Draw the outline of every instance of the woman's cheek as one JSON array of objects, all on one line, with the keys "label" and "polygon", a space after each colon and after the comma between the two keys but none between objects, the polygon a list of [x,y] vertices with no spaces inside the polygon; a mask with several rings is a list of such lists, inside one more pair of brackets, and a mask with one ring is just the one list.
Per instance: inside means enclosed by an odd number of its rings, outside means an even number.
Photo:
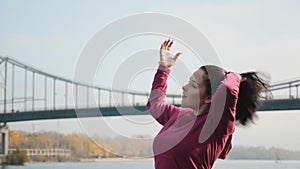
[{"label": "woman's cheek", "polygon": [[200,99],[198,91],[195,91],[193,94],[191,99],[193,103],[193,106],[198,107],[200,103]]}]

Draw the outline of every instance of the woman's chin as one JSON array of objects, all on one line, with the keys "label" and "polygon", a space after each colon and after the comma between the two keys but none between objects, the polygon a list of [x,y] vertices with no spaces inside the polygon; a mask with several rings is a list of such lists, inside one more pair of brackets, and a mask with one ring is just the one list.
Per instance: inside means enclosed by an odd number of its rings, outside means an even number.
[{"label": "woman's chin", "polygon": [[181,106],[183,107],[187,107],[186,106],[183,100],[181,102]]},{"label": "woman's chin", "polygon": [[181,107],[186,108],[193,108],[188,104],[187,104],[183,101],[181,101]]}]

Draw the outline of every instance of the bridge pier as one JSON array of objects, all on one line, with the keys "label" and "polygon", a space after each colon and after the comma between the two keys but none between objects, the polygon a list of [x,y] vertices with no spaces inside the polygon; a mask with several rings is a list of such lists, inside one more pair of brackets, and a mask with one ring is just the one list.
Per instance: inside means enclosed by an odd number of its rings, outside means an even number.
[{"label": "bridge pier", "polygon": [[1,148],[2,146],[2,152],[0,153],[6,156],[8,155],[9,141],[9,129],[8,125],[4,124],[6,125],[0,126],[0,130],[2,138],[2,143]]}]

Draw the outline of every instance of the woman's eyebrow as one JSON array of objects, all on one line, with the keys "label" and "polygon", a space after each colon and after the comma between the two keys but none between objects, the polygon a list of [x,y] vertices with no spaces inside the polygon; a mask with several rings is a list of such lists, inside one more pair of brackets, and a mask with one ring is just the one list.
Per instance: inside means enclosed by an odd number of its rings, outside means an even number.
[{"label": "woman's eyebrow", "polygon": [[198,84],[194,79],[190,78],[190,81],[194,83]]}]

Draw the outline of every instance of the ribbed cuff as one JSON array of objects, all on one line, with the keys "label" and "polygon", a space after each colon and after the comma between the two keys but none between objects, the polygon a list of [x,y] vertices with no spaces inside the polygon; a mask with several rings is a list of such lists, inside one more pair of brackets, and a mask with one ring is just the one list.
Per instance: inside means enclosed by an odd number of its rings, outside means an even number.
[{"label": "ribbed cuff", "polygon": [[164,65],[160,64],[159,65],[158,69],[165,72],[169,73],[170,72],[170,68]]}]

